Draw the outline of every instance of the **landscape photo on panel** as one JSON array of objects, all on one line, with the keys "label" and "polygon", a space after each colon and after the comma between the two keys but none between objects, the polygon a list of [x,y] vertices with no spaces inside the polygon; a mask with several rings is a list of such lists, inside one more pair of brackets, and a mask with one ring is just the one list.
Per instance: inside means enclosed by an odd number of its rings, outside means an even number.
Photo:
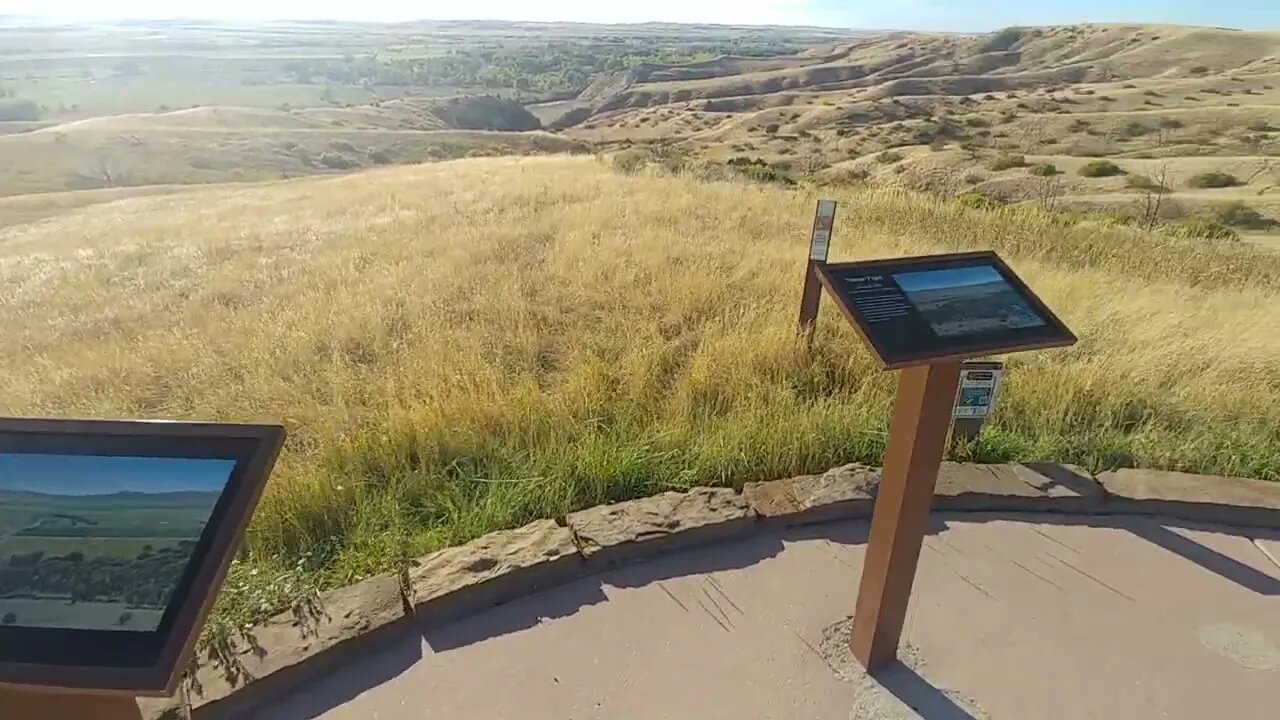
[{"label": "landscape photo on panel", "polygon": [[0,453],[0,625],[62,629],[155,632],[234,468],[234,459],[211,459]]},{"label": "landscape photo on panel", "polygon": [[980,265],[945,269],[895,273],[893,279],[938,337],[948,337],[999,332],[1047,325],[1045,321],[992,265]]}]

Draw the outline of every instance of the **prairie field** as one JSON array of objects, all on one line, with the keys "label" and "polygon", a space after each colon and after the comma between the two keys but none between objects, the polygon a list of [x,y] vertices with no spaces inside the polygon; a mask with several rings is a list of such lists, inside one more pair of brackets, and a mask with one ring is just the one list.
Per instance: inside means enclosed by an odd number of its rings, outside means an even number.
[{"label": "prairie field", "polygon": [[814,199],[823,194],[840,199],[832,260],[995,247],[1082,338],[1074,348],[1012,356],[997,413],[967,457],[1174,469],[1280,479],[1280,255],[1241,242],[1190,242],[1026,208],[967,209],[949,201],[894,188],[800,190],[644,172],[626,175],[593,157],[479,159],[119,200],[0,230],[0,414],[284,421],[291,435],[223,599],[225,617],[265,612],[302,585],[344,583],[485,532],[602,503],[703,484],[734,485],[881,457],[895,377],[880,370],[827,301],[811,349],[796,337],[794,323]]}]

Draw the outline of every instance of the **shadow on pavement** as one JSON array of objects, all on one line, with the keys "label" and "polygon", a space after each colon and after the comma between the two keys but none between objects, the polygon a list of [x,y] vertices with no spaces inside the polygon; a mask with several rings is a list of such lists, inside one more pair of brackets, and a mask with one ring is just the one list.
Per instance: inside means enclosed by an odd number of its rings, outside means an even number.
[{"label": "shadow on pavement", "polygon": [[266,706],[251,714],[243,714],[227,708],[217,717],[253,717],[262,720],[311,720],[355,698],[367,690],[394,679],[423,658],[423,650],[420,637],[411,631],[411,621],[407,620],[387,629],[405,627],[398,635],[387,637],[386,633],[366,649],[346,651],[351,655],[359,657],[358,662],[347,661],[306,684],[306,692],[292,692],[281,695],[278,699],[287,700],[279,707]]},{"label": "shadow on pavement", "polygon": [[420,637],[434,653],[444,652],[534,627],[544,620],[570,616],[585,607],[608,601],[600,584],[593,578],[587,578],[521,598],[518,602],[502,604],[466,617],[436,622],[418,622]]},{"label": "shadow on pavement", "polygon": [[573,615],[581,608],[608,601],[604,588],[608,586],[623,588],[643,587],[667,579],[749,567],[783,551],[782,535],[774,531],[745,536],[734,541],[686,549],[682,552],[656,556],[643,562],[606,569],[573,582],[520,598],[519,602],[503,604],[464,618],[419,624],[422,637],[434,652],[444,652],[536,626],[545,620]]},{"label": "shadow on pavement", "polygon": [[[428,652],[441,653],[535,627],[545,620],[570,616],[585,607],[608,602],[605,587],[634,588],[680,577],[748,567],[782,552],[785,542],[821,540],[844,545],[866,544],[869,527],[868,520],[850,520],[798,527],[763,529],[725,541],[679,549],[673,553],[644,558],[642,562],[611,568],[453,620],[411,621],[405,624],[412,629],[361,652],[359,662],[344,665],[320,681],[311,681],[306,695],[292,694],[285,710],[253,717],[275,720],[310,720],[399,675],[424,656],[424,641]],[[1248,536],[1251,531],[1157,517],[1064,515],[1020,512],[940,513],[931,515],[927,535],[936,535],[948,529],[948,521],[981,522],[1013,520],[1051,525],[1074,525],[1125,529],[1232,582],[1265,596],[1280,596],[1280,579],[1258,570],[1171,530],[1170,526]],[[973,716],[905,665],[898,663],[874,675],[881,685],[928,720],[974,720]],[[1068,475],[1051,478],[1069,488],[1076,480]]]},{"label": "shadow on pavement", "polygon": [[872,674],[873,679],[918,714],[924,720],[977,720],[971,714],[958,705],[944,693],[935,687],[909,667],[895,660],[892,664]]},{"label": "shadow on pavement", "polygon": [[1280,596],[1280,580],[1169,529],[1166,525],[1156,521],[1135,523],[1131,526],[1125,526],[1130,532],[1186,559],[1230,581],[1264,596]]}]

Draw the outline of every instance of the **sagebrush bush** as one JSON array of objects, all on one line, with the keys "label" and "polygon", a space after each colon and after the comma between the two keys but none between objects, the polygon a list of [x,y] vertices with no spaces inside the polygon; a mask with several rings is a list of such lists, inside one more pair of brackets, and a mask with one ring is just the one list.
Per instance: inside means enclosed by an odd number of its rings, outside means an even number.
[{"label": "sagebrush bush", "polygon": [[1167,191],[1167,188],[1161,185],[1154,179],[1148,175],[1135,173],[1127,176],[1125,180],[1126,187],[1137,189],[1161,192]]},{"label": "sagebrush bush", "polygon": [[957,206],[972,209],[991,209],[1003,205],[1003,203],[997,199],[981,193],[975,192],[969,192],[958,195],[953,201]]},{"label": "sagebrush bush", "polygon": [[1079,169],[1078,174],[1085,177],[1095,178],[1116,176],[1124,173],[1123,169],[1114,163],[1108,160],[1095,160],[1086,164]]},{"label": "sagebrush bush", "polygon": [[319,163],[325,167],[333,169],[349,169],[357,166],[356,162],[347,156],[337,152],[323,152],[318,159]]},{"label": "sagebrush bush", "polygon": [[1242,201],[1235,201],[1218,207],[1213,211],[1213,217],[1219,222],[1225,225],[1260,230],[1267,229],[1276,225],[1276,221],[1263,215],[1257,210],[1248,206]]},{"label": "sagebrush bush", "polygon": [[1165,231],[1176,237],[1190,239],[1225,240],[1237,240],[1240,236],[1235,230],[1212,218],[1197,216],[1176,221],[1166,226]]},{"label": "sagebrush bush", "polygon": [[611,159],[613,167],[621,172],[628,174],[636,174],[654,161],[652,155],[648,150],[636,149],[628,149],[614,154]]},{"label": "sagebrush bush", "polygon": [[1001,153],[988,160],[986,167],[992,171],[1002,171],[1008,169],[1026,167],[1026,162],[1025,157],[1021,155],[1017,155]]},{"label": "sagebrush bush", "polygon": [[1218,171],[1212,171],[1195,175],[1188,180],[1188,186],[1194,188],[1200,189],[1233,187],[1241,184],[1240,180],[1235,176],[1229,173]]}]

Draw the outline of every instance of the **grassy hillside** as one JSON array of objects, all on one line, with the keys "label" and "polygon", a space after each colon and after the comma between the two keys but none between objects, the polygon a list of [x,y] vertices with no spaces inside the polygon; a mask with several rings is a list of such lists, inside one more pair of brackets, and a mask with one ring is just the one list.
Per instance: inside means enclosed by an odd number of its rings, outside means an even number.
[{"label": "grassy hillside", "polygon": [[392,102],[375,106],[286,110],[228,107],[206,107],[174,112],[133,114],[87,119],[21,133],[0,135],[0,155],[8,160],[0,176],[0,197],[73,191],[133,188],[158,185],[257,181],[345,171],[368,166],[421,162],[478,155],[500,155],[584,151],[584,143],[532,130],[539,122],[519,105],[487,96],[416,102]]},{"label": "grassy hillside", "polygon": [[[248,540],[251,563],[239,566],[224,602],[244,612],[287,567],[322,583],[340,583],[387,567],[395,559],[584,506],[699,484],[729,484],[881,458],[894,377],[877,371],[852,332],[827,306],[812,353],[795,341],[793,323],[814,194],[766,187],[617,173],[593,158],[494,158],[385,169],[347,176],[119,200],[0,232],[0,413],[285,421],[292,435]],[[1104,229],[1030,209],[969,210],[922,195],[883,189],[842,192],[835,258],[997,247],[1082,337],[1076,348],[1013,356],[1002,402],[975,455],[983,460],[1065,460],[1096,468],[1135,464],[1280,479],[1280,338],[1266,329],[1280,324],[1280,257],[1240,244],[1188,243],[1125,229]]]}]

